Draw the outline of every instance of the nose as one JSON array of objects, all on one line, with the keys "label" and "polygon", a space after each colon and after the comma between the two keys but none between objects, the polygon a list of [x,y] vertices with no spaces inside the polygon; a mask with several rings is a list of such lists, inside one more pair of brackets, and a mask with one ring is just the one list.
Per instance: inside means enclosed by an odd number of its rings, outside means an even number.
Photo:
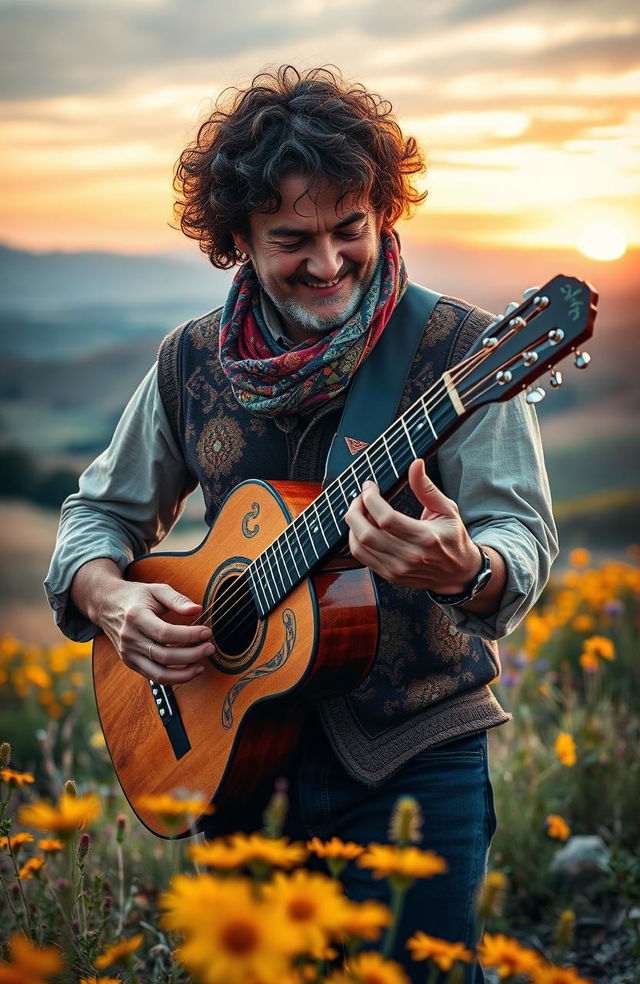
[{"label": "nose", "polygon": [[343,267],[343,260],[340,250],[340,244],[327,240],[328,241],[315,243],[307,258],[306,269],[309,276],[321,281],[330,281],[335,279]]}]

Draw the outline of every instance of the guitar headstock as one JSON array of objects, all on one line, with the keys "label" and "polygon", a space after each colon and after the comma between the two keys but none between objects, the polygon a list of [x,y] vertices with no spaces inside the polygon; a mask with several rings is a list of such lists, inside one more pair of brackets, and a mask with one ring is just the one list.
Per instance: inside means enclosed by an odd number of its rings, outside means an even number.
[{"label": "guitar headstock", "polygon": [[527,402],[539,403],[546,393],[539,387],[531,389],[530,384],[547,371],[551,371],[550,386],[557,389],[562,381],[561,372],[554,367],[561,360],[573,352],[575,366],[585,369],[591,358],[579,348],[581,343],[592,335],[598,294],[590,285],[575,278],[558,275],[542,287],[526,291],[521,304],[508,306],[505,315],[490,324],[464,360],[450,373],[466,412],[487,403],[509,399],[518,391],[528,389]]}]

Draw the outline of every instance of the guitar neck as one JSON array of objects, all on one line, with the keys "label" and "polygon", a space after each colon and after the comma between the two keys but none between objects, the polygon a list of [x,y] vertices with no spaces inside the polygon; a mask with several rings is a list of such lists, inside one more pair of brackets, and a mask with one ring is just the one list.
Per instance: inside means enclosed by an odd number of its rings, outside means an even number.
[{"label": "guitar neck", "polygon": [[383,496],[390,498],[404,484],[409,466],[415,458],[428,456],[453,430],[464,410],[449,373],[445,373],[435,384],[353,461],[286,529],[248,568],[249,581],[259,615],[263,617],[286,597],[292,588],[328,559],[347,540],[348,528],[344,518],[351,503],[360,493],[365,481],[372,480],[377,484]]}]

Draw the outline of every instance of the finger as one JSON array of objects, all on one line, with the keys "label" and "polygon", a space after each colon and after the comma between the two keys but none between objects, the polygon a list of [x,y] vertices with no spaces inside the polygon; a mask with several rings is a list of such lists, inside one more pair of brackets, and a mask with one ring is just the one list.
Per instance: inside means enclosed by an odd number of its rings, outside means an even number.
[{"label": "finger", "polygon": [[133,626],[141,636],[146,638],[151,642],[157,643],[163,646],[176,646],[185,647],[196,646],[212,638],[210,626],[198,624],[190,625],[175,624],[165,621],[156,614],[149,608],[142,607],[132,614]]},{"label": "finger", "polygon": [[410,465],[408,473],[409,484],[414,494],[422,506],[433,516],[457,516],[457,507],[455,503],[441,492],[426,474],[425,465],[423,459],[415,459]]},{"label": "finger", "polygon": [[195,615],[201,610],[202,606],[186,596],[180,593],[168,584],[149,584],[148,587],[151,593],[160,603],[165,609],[183,615]]},{"label": "finger", "polygon": [[160,684],[169,685],[185,683],[202,674],[205,668],[202,663],[181,667],[165,667],[143,656],[134,662],[127,663],[130,668],[146,678]]},{"label": "finger", "polygon": [[413,542],[424,533],[424,525],[420,520],[407,516],[393,508],[380,494],[376,484],[369,482],[365,482],[363,488],[361,497],[367,512],[377,527],[395,537],[403,541]]},{"label": "finger", "polygon": [[154,663],[164,667],[173,666],[178,666],[182,664],[191,664],[204,661],[215,653],[215,648],[211,643],[207,642],[196,647],[166,647],[145,639],[143,645],[143,653],[144,657]]}]

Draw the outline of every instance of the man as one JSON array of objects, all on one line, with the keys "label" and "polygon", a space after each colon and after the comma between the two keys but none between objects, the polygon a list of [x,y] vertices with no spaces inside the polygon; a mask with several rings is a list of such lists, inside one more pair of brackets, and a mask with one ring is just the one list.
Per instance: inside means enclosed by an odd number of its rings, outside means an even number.
[{"label": "man", "polygon": [[[198,616],[200,600],[181,597],[169,585],[130,583],[121,576],[129,561],[159,543],[177,519],[185,496],[200,483],[210,524],[228,491],[245,478],[320,480],[351,382],[384,331],[408,281],[393,224],[424,198],[410,182],[425,167],[413,138],[404,139],[387,102],[323,68],[301,74],[287,65],[221,102],[177,163],[181,227],[221,269],[241,263],[223,309],[179,327],[163,342],[157,366],[145,377],[118,425],[112,444],[81,477],[79,492],[64,503],[56,551],[46,586],[60,625],[72,637],[86,639],[102,629],[130,669],[160,683],[177,684],[194,678],[214,651],[208,627],[167,624],[165,613]],[[495,639],[511,631],[537,599],[557,548],[534,410],[520,398],[479,411],[461,426],[429,463],[429,478],[420,459],[409,467],[409,486],[390,505],[372,483],[366,483],[347,513],[350,553],[374,573],[380,598],[380,643],[373,671],[360,687],[345,696],[318,701],[291,767],[291,807],[287,830],[295,838],[338,836],[363,843],[388,841],[389,816],[399,795],[409,793],[421,803],[424,845],[446,858],[449,873],[415,884],[409,899],[394,956],[411,968],[403,943],[415,929],[470,945],[474,934],[474,900],[496,823],[486,759],[486,730],[509,720],[486,685],[500,672]],[[400,403],[403,410],[464,353],[492,318],[460,300],[442,297],[426,324]],[[354,898],[384,897],[385,886],[353,866],[345,878]]]}]

